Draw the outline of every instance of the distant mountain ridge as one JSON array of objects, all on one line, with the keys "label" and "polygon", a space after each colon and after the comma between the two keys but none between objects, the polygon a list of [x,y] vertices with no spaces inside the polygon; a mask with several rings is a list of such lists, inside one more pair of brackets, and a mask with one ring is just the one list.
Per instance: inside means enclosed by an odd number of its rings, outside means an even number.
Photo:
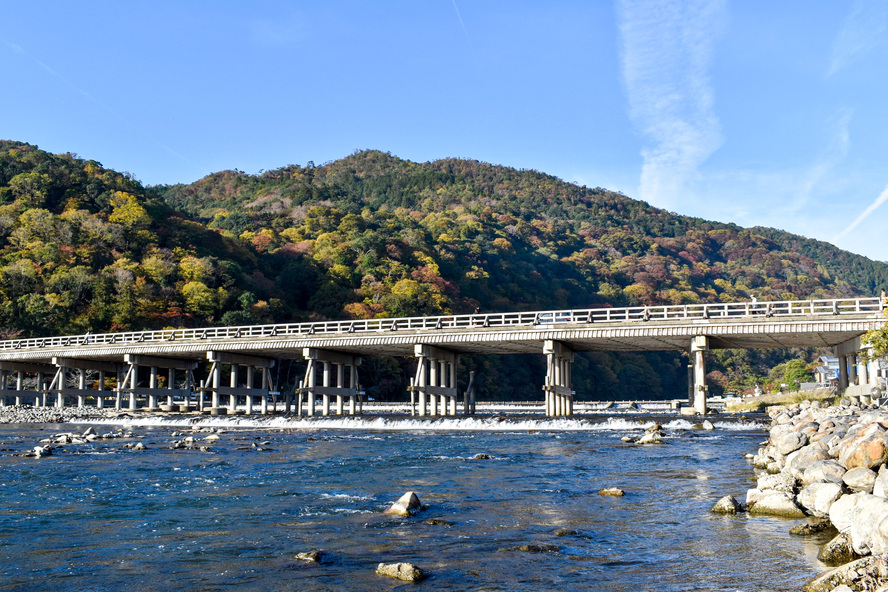
[{"label": "distant mountain ridge", "polygon": [[[39,335],[127,329],[466,312],[476,309],[503,311],[619,305],[761,300],[872,295],[888,283],[888,266],[814,240],[771,229],[741,227],[677,215],[605,189],[581,187],[545,174],[462,159],[416,163],[369,149],[323,165],[293,165],[252,175],[237,171],[220,171],[188,185],[144,187],[134,178],[70,154],[54,155],[22,142],[0,141],[0,327],[6,335]],[[614,398],[644,389],[649,397],[680,395],[686,375],[675,353],[658,354],[590,354],[578,362],[575,378],[581,391],[594,398]],[[488,376],[488,396],[537,395],[539,369],[478,355],[465,361]],[[381,396],[403,395],[403,370],[390,360],[365,367]],[[715,362],[727,381],[753,380],[773,359],[751,352],[744,361],[735,357],[736,377]]]}]

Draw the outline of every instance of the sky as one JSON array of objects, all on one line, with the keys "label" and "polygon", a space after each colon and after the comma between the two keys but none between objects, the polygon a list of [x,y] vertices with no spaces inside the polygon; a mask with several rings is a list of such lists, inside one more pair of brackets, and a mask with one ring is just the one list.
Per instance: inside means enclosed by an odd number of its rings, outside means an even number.
[{"label": "sky", "polygon": [[235,168],[252,174],[292,164],[324,163],[363,149],[378,149],[417,162],[457,156],[552,174],[566,181],[613,190],[676,213],[745,226],[770,226],[821,240],[877,260],[887,261],[888,173],[888,3],[875,1],[745,0],[451,0],[299,1],[153,0],[149,2],[34,0],[0,0],[0,138],[27,142],[54,153],[72,152],[153,185],[193,182],[213,172]]}]

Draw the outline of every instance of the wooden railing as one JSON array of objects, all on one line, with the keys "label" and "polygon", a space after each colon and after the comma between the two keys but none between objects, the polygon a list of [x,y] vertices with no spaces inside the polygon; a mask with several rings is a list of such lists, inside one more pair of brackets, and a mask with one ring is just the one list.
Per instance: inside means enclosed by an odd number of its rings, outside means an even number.
[{"label": "wooden railing", "polygon": [[554,325],[593,325],[597,323],[641,323],[654,321],[739,319],[747,316],[748,320],[780,318],[877,314],[884,310],[885,302],[878,297],[871,298],[723,303],[626,307],[453,315],[298,323],[143,331],[35,338],[0,341],[0,351],[51,348],[55,349],[75,346],[173,342],[179,340],[220,340],[286,337],[305,338],[318,335],[376,333],[390,331],[434,331],[455,329],[509,328]]}]

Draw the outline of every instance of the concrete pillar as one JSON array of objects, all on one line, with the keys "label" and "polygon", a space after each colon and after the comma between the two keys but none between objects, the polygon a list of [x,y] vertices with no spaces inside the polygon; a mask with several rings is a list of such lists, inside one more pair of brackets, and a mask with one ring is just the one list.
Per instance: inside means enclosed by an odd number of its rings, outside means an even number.
[{"label": "concrete pillar", "polygon": [[210,378],[212,391],[211,398],[211,409],[217,409],[220,405],[219,389],[221,386],[221,363],[217,362],[212,365],[212,374]]},{"label": "concrete pillar", "polygon": [[359,387],[357,383],[357,370],[355,365],[349,366],[350,372],[349,386],[355,389],[355,396],[349,398],[349,403],[348,410],[349,414],[353,416],[356,415],[356,401],[360,395],[358,393]]},{"label": "concrete pillar", "polygon": [[80,391],[77,396],[78,404],[78,408],[83,408],[85,403],[85,396],[83,393],[86,389],[86,371],[83,369],[78,369],[78,388]]},{"label": "concrete pillar", "polygon": [[137,407],[136,393],[135,391],[137,387],[138,383],[138,365],[131,365],[130,386],[131,390],[130,394],[129,407],[130,410],[135,410]]},{"label": "concrete pillar", "polygon": [[[254,368],[249,365],[245,367],[246,376],[245,377],[245,385],[247,389],[253,389],[254,373]],[[252,394],[247,394],[245,398],[245,414],[249,415],[252,414],[253,400]]]},{"label": "concrete pillar", "polygon": [[96,397],[96,406],[100,409],[104,407],[104,395],[106,375],[106,371],[99,371],[98,387],[98,391]]},{"label": "concrete pillar", "polygon": [[[158,369],[154,366],[150,367],[149,382],[149,389],[157,389],[158,387],[157,373]],[[157,409],[157,395],[153,392],[148,395],[148,409],[153,410]]]},{"label": "concrete pillar", "polygon": [[[345,388],[345,366],[342,364],[336,364],[336,387]],[[343,415],[344,408],[343,405],[343,395],[337,395],[336,404],[336,413],[339,415]]]},{"label": "concrete pillar", "polygon": [[694,407],[697,412],[701,414],[705,414],[707,410],[707,400],[706,371],[704,354],[708,349],[708,340],[706,336],[696,336],[692,339],[691,348],[691,353],[694,363]]},{"label": "concrete pillar", "polygon": [[[327,387],[331,386],[331,364],[325,361],[323,364],[322,386]],[[328,416],[330,411],[330,396],[326,392],[322,394],[322,416]]]},{"label": "concrete pillar", "polygon": [[858,384],[857,367],[857,355],[854,353],[852,353],[847,355],[847,362],[849,374],[849,385],[853,386]]},{"label": "concrete pillar", "polygon": [[419,380],[417,381],[415,386],[419,388],[418,405],[418,415],[421,417],[426,415],[426,394],[425,387],[428,386],[428,370],[425,357],[418,357],[418,374]]},{"label": "concrete pillar", "polygon": [[837,355],[839,368],[838,383],[838,387],[840,391],[844,391],[849,385],[849,378],[848,371],[847,360],[846,356],[842,355]]},{"label": "concrete pillar", "polygon": [[307,373],[308,377],[307,383],[305,386],[308,390],[306,415],[310,417],[314,415],[315,411],[316,397],[315,398],[314,388],[317,384],[318,362],[314,360],[309,360]]},{"label": "concrete pillar", "polygon": [[122,406],[122,397],[121,388],[123,388],[123,378],[122,369],[117,370],[116,382],[116,386],[115,409],[120,410]]},{"label": "concrete pillar", "polygon": [[857,356],[857,362],[858,384],[863,385],[867,385],[869,382],[868,368],[868,364],[866,360],[866,356],[861,354]]},{"label": "concrete pillar", "polygon": [[[235,364],[230,364],[230,380],[229,384],[232,389],[236,388],[238,384],[238,373],[239,367]],[[233,392],[229,396],[229,414],[236,414],[237,397]]]},{"label": "concrete pillar", "polygon": [[171,407],[174,403],[172,392],[176,386],[176,370],[173,368],[169,368],[167,375],[167,387],[171,392],[167,397],[167,405]]}]

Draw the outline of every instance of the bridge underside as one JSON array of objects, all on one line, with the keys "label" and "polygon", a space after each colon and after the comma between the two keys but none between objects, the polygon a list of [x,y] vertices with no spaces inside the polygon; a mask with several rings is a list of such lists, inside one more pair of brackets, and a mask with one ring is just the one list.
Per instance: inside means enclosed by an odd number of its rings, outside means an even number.
[{"label": "bridge underside", "polygon": [[48,363],[56,356],[120,362],[126,354],[148,354],[182,359],[205,360],[207,350],[235,352],[280,359],[301,359],[304,347],[366,355],[413,356],[415,344],[428,344],[461,353],[497,354],[541,353],[544,342],[556,341],[568,344],[573,351],[642,351],[687,350],[693,337],[707,336],[710,349],[747,348],[834,347],[882,324],[876,319],[837,319],[825,321],[823,315],[789,320],[725,320],[665,321],[638,323],[628,326],[624,323],[566,324],[547,324],[508,328],[448,329],[416,331],[404,330],[300,336],[175,340],[165,342],[106,344],[88,344],[58,348],[28,348],[0,353],[0,359]]}]

